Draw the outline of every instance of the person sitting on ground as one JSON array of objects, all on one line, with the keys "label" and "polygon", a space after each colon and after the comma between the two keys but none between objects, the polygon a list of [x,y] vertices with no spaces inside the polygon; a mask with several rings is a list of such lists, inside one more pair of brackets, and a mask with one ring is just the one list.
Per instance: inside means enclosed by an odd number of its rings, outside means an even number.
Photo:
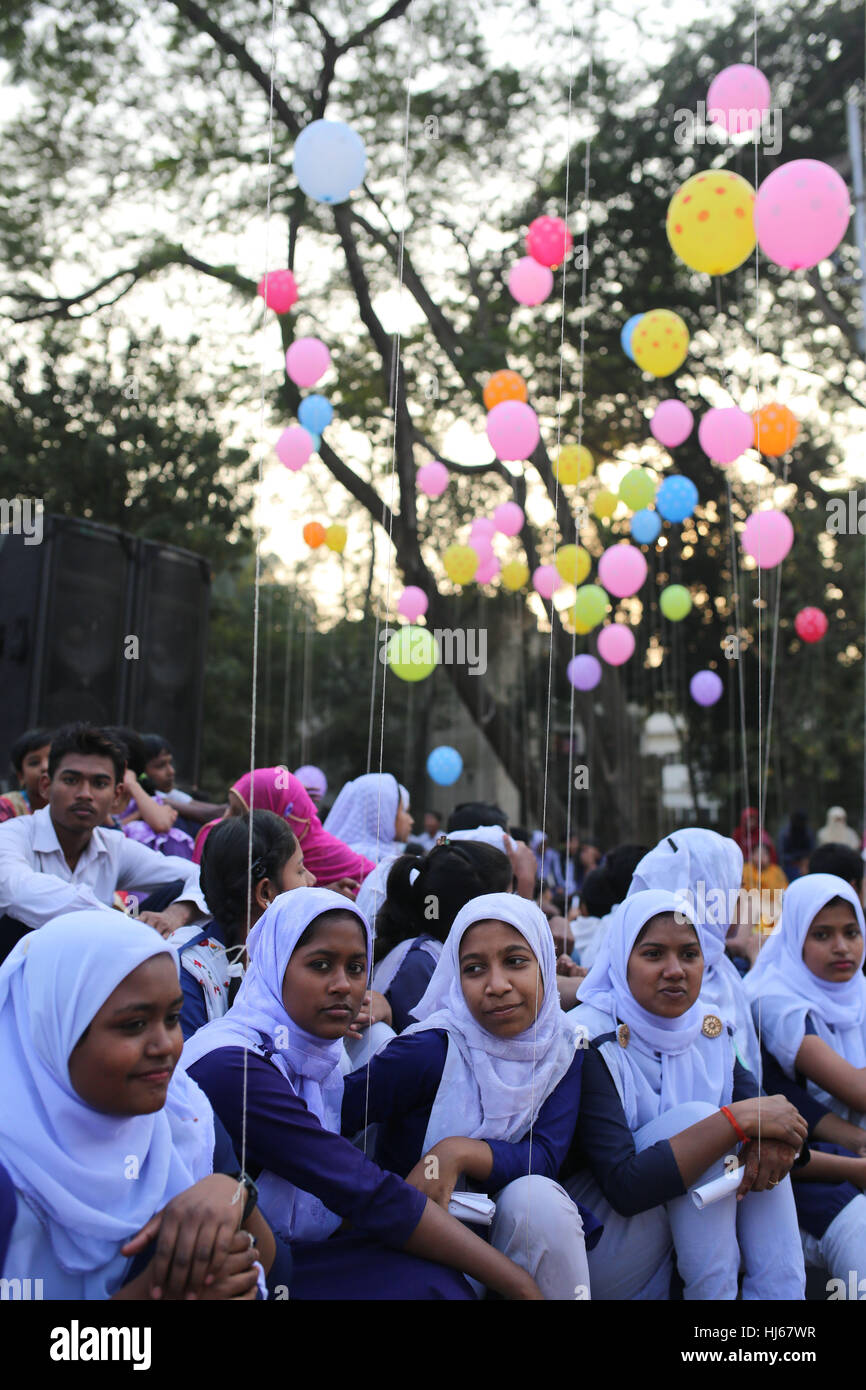
[{"label": "person sitting on ground", "polygon": [[808,859],[815,846],[815,835],[809,826],[806,812],[802,810],[793,811],[787,824],[783,829],[779,838],[779,846],[782,866],[789,883],[808,872]]},{"label": "person sitting on ground", "polygon": [[779,864],[771,861],[767,847],[756,841],[743,867],[742,887],[750,894],[756,892],[760,895],[757,901],[760,905],[760,930],[764,933],[771,932],[781,913],[781,897],[789,882]]},{"label": "person sitting on ground", "polygon": [[19,784],[19,790],[10,792],[0,797],[0,823],[17,816],[30,814],[44,807],[46,803],[39,789],[41,775],[47,768],[51,732],[44,728],[34,728],[20,735],[12,747],[10,760]]},{"label": "person sitting on ground", "polygon": [[423,819],[423,833],[415,837],[422,846],[424,851],[427,852],[433,849],[442,831],[442,814],[438,811],[425,811]]},{"label": "person sitting on ground", "polygon": [[857,850],[835,843],[828,843],[815,849],[810,856],[808,866],[808,874],[820,873],[833,875],[842,879],[853,888],[862,902],[863,894],[864,865],[862,856]]},{"label": "person sitting on ground", "polygon": [[3,958],[26,930],[38,928],[62,913],[93,908],[111,910],[115,891],[148,891],[174,884],[176,890],[164,907],[142,911],[141,920],[166,935],[208,913],[200,891],[198,868],[183,859],[163,855],[102,827],[122,782],[125,764],[124,750],[100,729],[82,722],[62,727],[53,736],[47,771],[42,776],[40,787],[49,804],[29,817],[19,817],[0,826],[0,913],[8,916],[0,926],[0,954]]},{"label": "person sitting on ground", "polygon": [[161,853],[191,859],[193,854],[193,838],[177,827],[178,813],[159,792],[149,793],[142,783],[146,757],[143,739],[132,729],[125,726],[108,726],[104,731],[125,749],[126,765],[122,792],[112,807],[112,814],[106,824],[120,828],[128,837]]},{"label": "person sitting on ground", "polygon": [[[166,739],[157,734],[146,734],[141,736],[145,755],[143,787],[153,795],[161,794],[171,807],[175,808],[183,820],[193,822],[198,826],[224,814],[227,806],[199,799],[175,787],[175,770],[172,750]],[[195,834],[195,827],[185,827],[181,825],[180,829],[187,829],[188,833]]]},{"label": "person sitting on ground", "polygon": [[826,844],[841,844],[855,850],[860,850],[860,840],[855,830],[847,822],[847,813],[841,806],[835,806],[828,809],[825,824],[817,831],[817,842],[820,847]]},{"label": "person sitting on ground", "polygon": [[318,809],[328,790],[328,784],[327,779],[323,771],[315,765],[304,765],[295,770],[294,775],[305,789],[314,805]]}]

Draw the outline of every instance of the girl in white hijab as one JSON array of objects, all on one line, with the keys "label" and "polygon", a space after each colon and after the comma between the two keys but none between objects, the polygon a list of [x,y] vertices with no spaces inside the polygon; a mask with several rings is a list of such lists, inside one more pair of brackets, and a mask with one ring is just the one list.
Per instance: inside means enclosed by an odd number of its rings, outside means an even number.
[{"label": "girl in white hijab", "polygon": [[[816,873],[800,877],[786,891],[780,924],[764,946],[745,984],[765,1047],[786,1074],[842,1119],[861,1130],[866,1129],[866,982],[861,969],[864,951],[864,917],[857,893],[847,882],[833,875]],[[845,1282],[853,1269],[859,1278],[866,1273],[866,1199],[861,1190],[866,1183],[866,1138],[855,1149],[812,1143],[812,1158],[795,1191],[806,1260],[825,1268]]]},{"label": "girl in white hijab", "polygon": [[408,791],[390,774],[369,773],[347,783],[342,787],[324,824],[324,829],[358,853],[378,864],[382,860],[401,853],[412,826]]},{"label": "girl in white hijab", "polygon": [[[0,970],[0,1053],[3,1059],[3,1104],[0,1113],[0,1160],[12,1176],[18,1199],[18,1213],[5,1266],[5,1278],[41,1279],[45,1299],[105,1299],[116,1295],[128,1277],[132,1260],[122,1249],[172,1199],[212,1173],[215,1141],[212,1109],[202,1091],[174,1064],[182,1041],[177,1021],[174,1056],[156,1057],[157,1046],[136,1048],[142,1007],[129,1005],[117,1026],[118,1045],[97,1059],[97,1088],[106,1083],[109,1109],[97,1108],[76,1089],[76,1081],[85,1090],[77,1046],[83,1044],[100,1009],[135,970],[158,955],[166,958],[180,996],[177,957],[153,929],[102,910],[63,915],[19,942]],[[238,1185],[225,1178],[227,1210]],[[142,1067],[162,1068],[159,1079],[149,1080]],[[123,1033],[123,1018],[129,1015],[128,1035]]]},{"label": "girl in white hijab", "polygon": [[[804,1138],[806,1125],[784,1097],[756,1098],[754,1081],[738,1064],[728,1027],[706,1005],[702,994],[703,954],[686,901],[672,893],[654,889],[629,896],[614,917],[598,958],[578,992],[581,1003],[571,1016],[593,1041],[585,1063],[578,1138],[585,1165],[567,1185],[573,1196],[587,1202],[605,1223],[605,1237],[590,1257],[590,1271],[596,1298],[667,1299],[675,1255],[686,1299],[736,1299],[740,1255],[736,1233],[737,1179],[722,1199],[700,1211],[691,1196],[692,1188],[737,1170],[731,1159],[741,1141],[749,1158],[750,1140],[760,1133],[765,1154],[755,1185],[773,1187],[758,1198],[772,1208],[767,1259],[777,1270],[777,1284],[796,1284],[803,1298],[804,1279],[792,1199],[778,1203],[779,1186]],[[786,1257],[798,1267],[787,1270]]]},{"label": "girl in white hijab", "polygon": [[[364,1114],[381,1125],[380,1158],[446,1208],[454,1190],[470,1183],[496,1196],[491,1242],[534,1275],[546,1297],[559,1300],[590,1297],[583,1224],[577,1207],[555,1180],[572,1136],[579,1095],[582,1053],[558,1001],[555,947],[548,922],[536,904],[510,893],[490,893],[472,899],[457,914],[425,994],[412,1011],[419,1020],[372,1060],[368,1077],[349,1078],[343,1113],[344,1128],[356,1127]],[[588,1211],[588,1234],[598,1238],[598,1224]]]}]

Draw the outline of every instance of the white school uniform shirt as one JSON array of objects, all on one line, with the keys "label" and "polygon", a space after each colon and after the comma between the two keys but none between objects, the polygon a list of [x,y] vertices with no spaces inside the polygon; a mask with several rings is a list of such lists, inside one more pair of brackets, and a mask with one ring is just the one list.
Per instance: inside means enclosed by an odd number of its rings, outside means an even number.
[{"label": "white school uniform shirt", "polygon": [[0,825],[0,914],[6,913],[31,928],[41,927],[60,914],[95,908],[111,909],[114,891],[148,891],[180,879],[184,884],[176,900],[194,903],[202,919],[210,915],[200,889],[198,866],[183,858],[163,855],[111,829],[95,828],[73,871],[68,865],[50,817],[49,806],[29,816],[18,817]]}]

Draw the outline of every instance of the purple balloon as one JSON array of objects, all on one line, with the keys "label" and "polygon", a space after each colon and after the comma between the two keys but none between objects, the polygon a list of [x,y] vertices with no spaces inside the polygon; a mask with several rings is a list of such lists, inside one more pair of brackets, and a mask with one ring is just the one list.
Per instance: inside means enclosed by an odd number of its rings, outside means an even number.
[{"label": "purple balloon", "polygon": [[591,690],[599,684],[602,674],[602,668],[600,662],[593,655],[583,654],[572,659],[567,665],[567,675],[570,682],[576,689],[583,691]]},{"label": "purple balloon", "polygon": [[706,707],[716,704],[723,694],[723,682],[716,672],[707,669],[698,672],[690,679],[690,693],[693,699],[700,705]]}]

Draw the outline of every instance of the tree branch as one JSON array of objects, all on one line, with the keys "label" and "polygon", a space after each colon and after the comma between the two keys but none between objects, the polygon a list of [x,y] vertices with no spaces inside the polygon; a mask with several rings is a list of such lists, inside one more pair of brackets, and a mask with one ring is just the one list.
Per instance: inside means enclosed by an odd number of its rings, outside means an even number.
[{"label": "tree branch", "polygon": [[396,0],[390,7],[377,18],[375,18],[347,38],[338,48],[338,57],[354,48],[362,45],[368,37],[391,20],[400,16],[408,9],[411,0]]}]

